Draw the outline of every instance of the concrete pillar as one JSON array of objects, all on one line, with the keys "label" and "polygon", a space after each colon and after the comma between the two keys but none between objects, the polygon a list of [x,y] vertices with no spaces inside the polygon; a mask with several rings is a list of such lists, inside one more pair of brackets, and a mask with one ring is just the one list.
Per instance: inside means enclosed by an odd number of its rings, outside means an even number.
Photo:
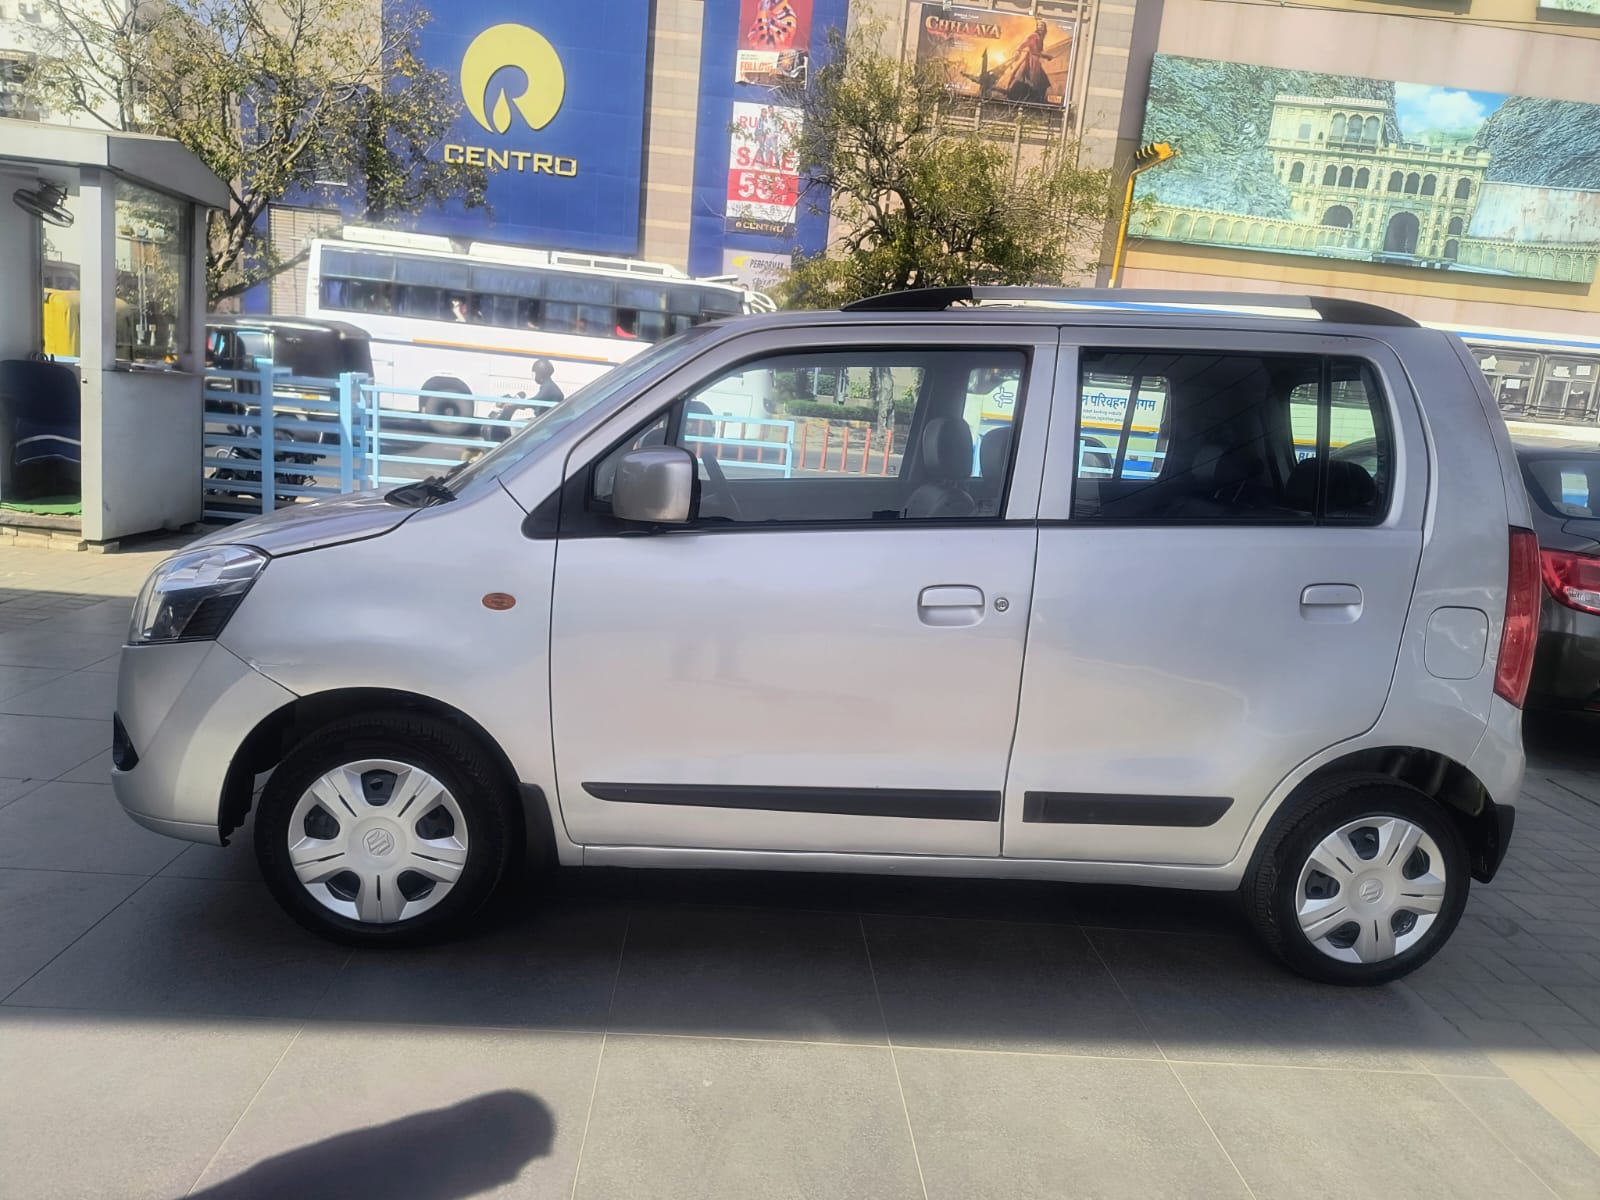
[{"label": "concrete pillar", "polygon": [[21,173],[0,173],[0,203],[6,206],[0,219],[0,312],[7,315],[0,323],[0,359],[23,358],[40,350],[42,344],[41,283],[41,233],[39,221],[11,203],[11,194],[19,188],[36,186],[37,178]]},{"label": "concrete pillar", "polygon": [[104,541],[109,502],[106,493],[106,386],[115,363],[116,313],[116,282],[115,178],[110,173],[87,167],[80,169],[78,230],[80,266],[80,366],[82,378],[81,408],[83,537],[90,541]]}]

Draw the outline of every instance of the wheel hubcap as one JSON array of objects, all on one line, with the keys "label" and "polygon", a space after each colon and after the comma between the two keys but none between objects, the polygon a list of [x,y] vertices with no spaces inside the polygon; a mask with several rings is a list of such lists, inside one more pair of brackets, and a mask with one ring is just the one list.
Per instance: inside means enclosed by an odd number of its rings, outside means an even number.
[{"label": "wheel hubcap", "polygon": [[1443,857],[1436,843],[1420,826],[1398,817],[1362,817],[1331,832],[1314,848],[1300,871],[1296,893],[1296,914],[1302,932],[1317,950],[1341,962],[1372,963],[1388,960],[1416,945],[1436,920],[1445,898],[1447,883]]},{"label": "wheel hubcap", "polygon": [[467,823],[458,802],[442,783],[422,769],[398,761],[378,759],[348,763],[324,774],[304,792],[290,817],[287,839],[289,861],[304,888],[324,907],[344,917],[366,923],[385,924],[415,917],[436,905],[455,887],[465,866],[469,849]]}]

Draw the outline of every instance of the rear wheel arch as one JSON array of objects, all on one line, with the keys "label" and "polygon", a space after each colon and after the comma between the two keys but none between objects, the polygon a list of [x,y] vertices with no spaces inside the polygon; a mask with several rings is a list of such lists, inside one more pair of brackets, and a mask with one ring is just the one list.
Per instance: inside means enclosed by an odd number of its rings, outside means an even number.
[{"label": "rear wheel arch", "polygon": [[1252,870],[1275,831],[1299,818],[1307,800],[1339,777],[1348,777],[1353,781],[1380,774],[1411,787],[1442,807],[1452,817],[1468,849],[1473,878],[1483,883],[1492,879],[1504,855],[1504,835],[1498,806],[1480,780],[1463,764],[1439,752],[1410,746],[1386,746],[1360,749],[1321,765],[1294,786],[1264,827],[1252,852]]},{"label": "rear wheel arch", "polygon": [[257,777],[276,768],[294,747],[334,722],[366,713],[392,712],[415,713],[446,722],[471,739],[486,756],[507,788],[519,797],[517,836],[534,862],[553,854],[554,836],[549,799],[539,787],[523,783],[504,750],[479,722],[459,709],[432,698],[398,689],[349,688],[313,693],[286,704],[258,723],[237,749],[225,779],[219,823],[223,843],[242,825],[250,812]]}]

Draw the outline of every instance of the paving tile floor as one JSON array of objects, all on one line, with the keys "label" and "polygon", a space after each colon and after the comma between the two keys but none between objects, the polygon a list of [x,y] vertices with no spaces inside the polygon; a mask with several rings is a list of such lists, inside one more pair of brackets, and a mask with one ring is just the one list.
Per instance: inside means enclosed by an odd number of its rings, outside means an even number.
[{"label": "paving tile floor", "polygon": [[115,663],[130,601],[160,548],[105,557],[10,549],[0,552],[0,1197],[138,1198],[323,1196],[516,1197],[1304,1197],[1600,1196],[1600,742],[1590,724],[1531,722],[1531,764],[1510,859],[1495,886],[1475,889],[1456,939],[1409,982],[1366,991],[1323,988],[1295,979],[1255,950],[1227,897],[1041,884],[728,874],[573,873],[507,894],[477,935],[449,946],[393,953],[350,952],[307,935],[280,913],[256,877],[248,834],[224,850],[150,836],[120,815],[105,779]]}]

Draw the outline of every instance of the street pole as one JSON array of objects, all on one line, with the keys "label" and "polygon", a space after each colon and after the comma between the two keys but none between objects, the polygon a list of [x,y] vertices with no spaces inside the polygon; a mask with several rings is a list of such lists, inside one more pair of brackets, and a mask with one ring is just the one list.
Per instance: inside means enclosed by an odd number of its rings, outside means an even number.
[{"label": "street pole", "polygon": [[1129,173],[1114,254],[1109,286],[1113,288],[1120,286],[1121,271],[1125,253],[1136,179],[1139,174],[1174,158],[1179,154],[1168,142],[1146,144],[1135,153],[1133,165]]}]

